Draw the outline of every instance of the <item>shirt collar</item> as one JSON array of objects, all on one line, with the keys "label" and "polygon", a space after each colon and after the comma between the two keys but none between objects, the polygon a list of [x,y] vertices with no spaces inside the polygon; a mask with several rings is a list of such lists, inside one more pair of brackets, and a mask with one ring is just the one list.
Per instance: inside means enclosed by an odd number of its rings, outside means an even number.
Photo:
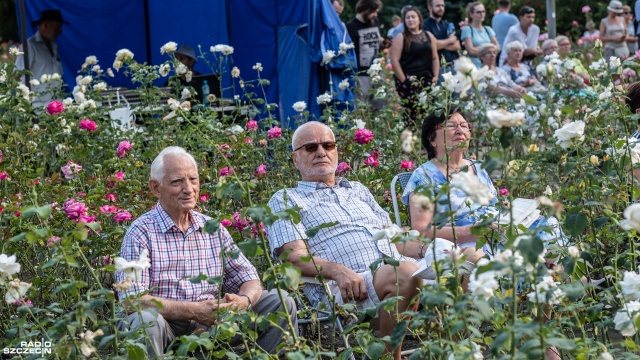
[{"label": "shirt collar", "polygon": [[[302,190],[307,190],[311,191],[329,188],[331,187],[322,182],[318,182],[298,181],[298,188]],[[342,187],[347,188],[353,188],[349,181],[345,178],[341,177],[336,177],[334,186]]]},{"label": "shirt collar", "polygon": [[36,31],[35,35],[34,37],[36,42],[44,42],[43,38],[42,38],[40,33],[38,32],[40,31]]},{"label": "shirt collar", "polygon": [[[174,227],[178,228],[178,227],[161,205],[159,201],[155,206],[156,215],[161,232],[165,233]],[[190,210],[191,225],[196,231],[204,226],[205,220],[203,216],[198,216],[199,214],[192,210]]]}]

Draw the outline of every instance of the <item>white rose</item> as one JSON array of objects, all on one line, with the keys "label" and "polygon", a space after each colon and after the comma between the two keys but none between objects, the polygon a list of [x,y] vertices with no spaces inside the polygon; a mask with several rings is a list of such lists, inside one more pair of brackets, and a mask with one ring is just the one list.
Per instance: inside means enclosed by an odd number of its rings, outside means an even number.
[{"label": "white rose", "polygon": [[480,205],[488,205],[490,201],[494,198],[494,194],[492,192],[486,185],[482,183],[476,175],[468,172],[459,172],[451,175],[451,181],[450,183],[452,187],[460,189],[468,195],[471,200]]},{"label": "white rose", "polygon": [[150,260],[148,257],[148,250],[144,249],[140,255],[139,260],[126,261],[123,257],[118,257],[113,261],[117,271],[121,271],[124,275],[126,279],[128,279],[133,282],[139,281],[142,275],[142,271],[151,267]]},{"label": "white rose", "polygon": [[620,222],[620,227],[625,230],[630,230],[634,229],[638,232],[640,232],[640,203],[635,203],[630,205],[625,209],[623,214],[625,219]]},{"label": "white rose", "polygon": [[40,84],[40,83],[37,79],[34,79],[30,80],[30,85],[33,86],[39,86]]},{"label": "white rose", "polygon": [[7,303],[12,304],[23,299],[32,284],[28,283],[22,282],[18,279],[15,279],[7,283],[7,290],[5,295],[5,299]]},{"label": "white rose", "polygon": [[171,64],[166,63],[159,66],[159,73],[162,77],[166,77],[169,73],[171,68],[170,65]]},{"label": "white rose", "polygon": [[525,114],[522,112],[510,112],[504,109],[497,110],[489,110],[485,113],[491,125],[497,128],[518,126],[524,123],[525,119]]},{"label": "white rose", "polygon": [[339,88],[343,90],[346,90],[349,86],[349,79],[343,79],[339,84]]},{"label": "white rose", "polygon": [[229,127],[229,131],[233,134],[237,135],[242,133],[244,132],[244,128],[243,127],[238,125],[235,125],[230,128]]},{"label": "white rose", "polygon": [[580,253],[579,249],[575,246],[569,246],[567,250],[569,255],[573,258],[576,259],[580,257]]},{"label": "white rose", "polygon": [[461,56],[461,57],[454,61],[454,67],[456,72],[465,75],[471,75],[472,73],[476,68],[472,61],[468,57],[464,56]]},{"label": "white rose", "polygon": [[561,129],[555,130],[554,134],[554,138],[556,138],[556,143],[565,149],[569,148],[574,140],[583,141],[585,137],[584,134],[585,122],[581,120],[576,121],[565,124]]},{"label": "white rose", "polygon": [[134,55],[131,51],[125,48],[122,49],[117,51],[116,56],[116,60],[122,62],[129,59],[133,59]]},{"label": "white rose", "polygon": [[634,323],[640,316],[640,301],[631,301],[623,306],[622,310],[617,312],[613,320],[615,324],[615,329],[619,331],[624,336],[632,336],[636,334],[637,330],[634,325]]},{"label": "white rose", "polygon": [[169,53],[174,53],[177,49],[177,43],[170,41],[163,45],[160,49],[161,54]]},{"label": "white rose", "polygon": [[332,97],[331,94],[327,93],[326,93],[319,95],[317,98],[317,103],[320,105],[328,103],[332,101]]},{"label": "white rose", "polygon": [[611,68],[615,68],[620,66],[621,64],[621,62],[619,58],[614,56],[611,56],[609,59],[609,65]]},{"label": "white rose", "polygon": [[295,111],[299,112],[303,112],[306,108],[307,106],[306,102],[302,101],[298,101],[294,103],[292,107]]},{"label": "white rose", "polygon": [[262,64],[258,62],[259,63],[257,63],[251,68],[254,70],[255,70],[259,72],[263,71],[263,69]]},{"label": "white rose", "polygon": [[623,298],[627,301],[636,300],[640,300],[640,274],[634,272],[628,271],[624,272],[623,280],[619,282],[621,293],[617,296]]},{"label": "white rose", "polygon": [[183,64],[181,63],[175,68],[175,72],[179,75],[185,75],[188,70],[188,68]]},{"label": "white rose", "polygon": [[97,91],[102,91],[107,89],[107,84],[104,82],[99,82],[93,86],[93,89]]},{"label": "white rose", "polygon": [[330,63],[336,55],[336,54],[333,50],[329,50],[325,52],[323,52],[323,58],[321,64],[321,65],[325,65]]},{"label": "white rose", "polygon": [[454,92],[458,83],[458,80],[450,73],[452,72],[447,72],[442,75],[443,79],[442,85],[446,90],[450,92]]},{"label": "white rose", "polygon": [[357,129],[364,129],[366,125],[366,122],[360,119],[354,119],[355,124]]},{"label": "white rose", "polygon": [[468,288],[473,296],[487,300],[493,298],[496,290],[498,289],[499,285],[498,281],[496,279],[496,273],[493,271],[487,271],[477,276],[477,269],[473,271],[470,277]]}]

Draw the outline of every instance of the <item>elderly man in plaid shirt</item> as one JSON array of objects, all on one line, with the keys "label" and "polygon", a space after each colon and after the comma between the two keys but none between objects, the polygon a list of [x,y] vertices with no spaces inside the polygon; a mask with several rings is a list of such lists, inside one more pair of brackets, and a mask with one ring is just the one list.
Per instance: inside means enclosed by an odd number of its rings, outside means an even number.
[{"label": "elderly man in plaid shirt", "polygon": [[[142,254],[147,253],[151,263],[133,283],[130,289],[121,291],[118,296],[127,305],[134,302],[126,297],[146,292],[139,299],[144,310],[130,313],[126,322],[121,323],[122,329],[128,326],[132,329],[141,324],[153,324],[145,329],[149,336],[148,355],[152,358],[163,356],[165,349],[175,337],[192,333],[197,330],[206,330],[217,322],[216,310],[252,310],[260,315],[288,311],[295,329],[288,329],[287,321],[282,315],[277,326],[269,326],[260,333],[256,343],[266,352],[274,353],[283,336],[282,331],[297,331],[296,303],[289,297],[285,296],[286,309],[282,304],[276,291],[263,291],[256,269],[239,250],[227,230],[222,226],[214,235],[204,232],[204,224],[210,218],[193,210],[199,197],[199,177],[196,163],[193,157],[180,147],[167,147],[152,162],[149,184],[151,190],[159,200],[156,206],[133,222],[126,234],[121,249],[121,257],[128,261],[138,260]],[[222,290],[217,283],[210,284],[206,281],[192,283],[189,278],[202,274],[214,278],[222,278]],[[116,275],[117,282],[123,281],[125,276],[120,270]],[[236,257],[229,255],[230,250],[240,254]],[[241,336],[234,339],[240,344]],[[156,303],[163,304],[159,308]]]},{"label": "elderly man in plaid shirt", "polygon": [[[397,257],[397,250],[386,243],[372,241],[372,233],[391,224],[389,216],[376,202],[369,190],[359,183],[335,176],[338,160],[338,153],[333,132],[328,126],[318,122],[308,122],[299,127],[293,135],[293,161],[301,176],[298,187],[278,191],[269,202],[270,208],[275,212],[296,206],[300,207],[301,222],[294,225],[291,221],[279,220],[266,229],[272,251],[279,254],[288,251],[288,260],[300,268],[303,275],[316,277],[321,270],[324,279],[332,281],[338,301],[355,301],[358,307],[370,307],[389,297],[402,296],[398,301],[398,311],[415,310],[417,305],[416,298],[423,280],[411,276],[419,267],[414,261],[401,261],[399,266],[381,265],[373,274],[369,269],[370,265],[386,256]],[[396,323],[396,315],[380,309],[380,337],[390,335]],[[321,286],[306,285],[304,290],[311,302],[316,303],[327,299]],[[322,229],[314,237],[306,238],[304,230],[331,222],[339,222],[334,226]],[[401,347],[392,354],[399,360]],[[313,254],[313,262],[306,259]]]}]

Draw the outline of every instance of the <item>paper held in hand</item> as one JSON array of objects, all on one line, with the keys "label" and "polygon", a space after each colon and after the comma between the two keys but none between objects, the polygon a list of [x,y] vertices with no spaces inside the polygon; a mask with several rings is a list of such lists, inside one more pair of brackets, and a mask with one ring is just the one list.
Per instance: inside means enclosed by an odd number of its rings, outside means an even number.
[{"label": "paper held in hand", "polygon": [[507,225],[511,223],[511,215],[513,215],[513,224],[517,226],[522,225],[528,228],[539,218],[541,212],[538,208],[540,203],[534,199],[516,198],[511,203],[511,212],[501,213],[498,220],[499,224],[503,225]]},{"label": "paper held in hand", "polygon": [[[431,244],[427,248],[424,258],[419,260],[418,263],[420,267],[413,275],[413,277],[418,277],[429,280],[435,280],[437,276],[435,269],[431,265],[440,260],[450,257],[450,252],[461,249],[452,242],[448,240],[440,238],[435,238]],[[448,262],[444,262],[443,273],[449,272],[450,268]]]}]

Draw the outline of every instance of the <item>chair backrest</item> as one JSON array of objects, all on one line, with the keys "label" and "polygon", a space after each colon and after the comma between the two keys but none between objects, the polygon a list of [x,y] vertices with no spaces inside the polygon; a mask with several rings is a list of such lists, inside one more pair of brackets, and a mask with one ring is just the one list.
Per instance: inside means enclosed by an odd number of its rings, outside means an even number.
[{"label": "chair backrest", "polygon": [[391,185],[391,193],[396,223],[398,226],[402,227],[398,202],[396,190],[397,183],[401,184],[400,185],[400,195],[402,195],[406,186],[407,185],[412,174],[412,172],[403,172],[405,173],[400,173],[395,176],[392,180]]}]

